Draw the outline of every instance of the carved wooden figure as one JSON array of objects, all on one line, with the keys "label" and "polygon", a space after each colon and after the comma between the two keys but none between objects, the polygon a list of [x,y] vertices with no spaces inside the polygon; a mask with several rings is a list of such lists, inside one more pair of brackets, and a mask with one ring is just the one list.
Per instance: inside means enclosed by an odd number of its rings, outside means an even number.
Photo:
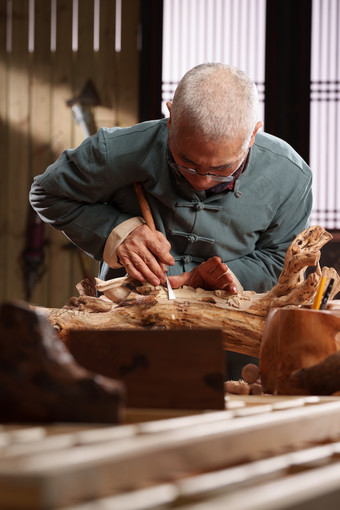
[{"label": "carved wooden figure", "polygon": [[[325,276],[327,282],[333,277],[335,281],[330,299],[340,290],[340,278],[335,269],[325,267],[321,270],[319,265],[320,249],[333,237],[320,226],[313,226],[299,234],[288,248],[282,272],[275,287],[268,292],[259,294],[251,291],[243,291],[233,296],[224,291],[208,291],[186,287],[176,290],[176,300],[169,301],[165,287],[155,287],[148,285],[142,285],[132,281],[128,277],[107,282],[97,281],[97,288],[105,294],[107,300],[85,295],[72,298],[69,305],[61,309],[45,309],[51,323],[57,331],[60,338],[65,339],[69,329],[131,329],[136,328],[155,329],[222,328],[225,349],[259,357],[261,340],[269,310],[273,308],[306,306],[312,304],[321,276]],[[304,274],[308,266],[317,266],[315,271],[305,278]]]}]

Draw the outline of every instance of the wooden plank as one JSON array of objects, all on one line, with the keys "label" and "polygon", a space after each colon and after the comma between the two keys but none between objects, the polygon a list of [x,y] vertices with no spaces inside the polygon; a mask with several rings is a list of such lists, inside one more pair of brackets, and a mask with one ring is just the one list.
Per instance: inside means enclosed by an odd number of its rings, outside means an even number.
[{"label": "wooden plank", "polygon": [[[94,4],[93,0],[83,0],[79,2],[78,25],[78,51],[73,53],[73,81],[72,79],[73,92],[72,97],[79,95],[90,79],[97,90],[95,66],[95,58],[93,45],[94,41]],[[71,263],[71,277],[69,291],[69,297],[77,295],[76,284],[89,275],[93,277],[98,274],[98,263],[74,246],[70,251]],[[72,142],[73,146],[77,146],[81,144],[86,136],[78,123],[73,122],[72,133]],[[89,111],[92,119],[94,109],[90,107]],[[93,134],[96,130],[94,125],[89,134]],[[106,68],[103,72],[105,74]]]},{"label": "wooden plank", "polygon": [[20,431],[21,434],[10,432],[12,431],[0,433],[0,450],[1,458],[11,458],[27,456],[39,453],[48,453],[53,451],[92,444],[100,444],[108,441],[117,440],[117,441],[131,437],[137,433],[137,425],[128,425],[124,427],[98,427],[98,429],[88,428],[84,426],[78,430],[74,425],[64,432],[49,433],[47,428],[41,430],[39,436],[37,428],[26,431]]},{"label": "wooden plank", "polygon": [[[213,412],[163,409],[143,409],[127,408],[125,414],[125,425],[120,427],[107,425],[51,425],[47,426],[5,425],[0,426],[0,457],[12,457],[51,451],[56,449],[99,443],[127,438],[139,435],[148,435],[167,432],[173,432],[180,429],[212,424],[221,421],[225,422],[234,418],[273,412],[274,406],[264,402],[259,397],[241,410],[249,412],[241,414],[238,409]],[[306,401],[302,403],[301,399],[295,398],[300,406],[309,405]],[[273,396],[273,404],[277,400]],[[327,400],[321,399],[320,403]]]},{"label": "wooden plank", "polygon": [[[73,97],[80,94],[88,80],[92,80],[95,86],[96,84],[96,80],[94,62],[93,37],[94,29],[94,4],[93,0],[82,0],[79,4],[79,12],[78,16],[79,21],[78,28],[78,51],[73,54],[74,59],[73,90]],[[74,146],[80,145],[84,139],[84,134],[79,124],[74,123],[73,136],[73,142]]]},{"label": "wooden plank", "polygon": [[[30,120],[31,160],[30,177],[31,183],[34,176],[42,173],[52,161],[50,143],[51,136],[50,132],[51,122],[50,112],[51,94],[51,60],[50,41],[51,19],[51,3],[43,0],[35,0],[34,23],[35,28],[34,37],[34,50],[31,56],[31,72],[30,87],[31,87]],[[42,280],[38,281],[30,300],[35,303],[42,303],[47,301],[48,291],[48,278],[45,270]],[[41,234],[47,236],[46,232],[48,229],[47,225],[40,226]],[[46,265],[43,260],[37,270],[41,272]],[[42,253],[46,252],[46,245],[42,249]]]},{"label": "wooden plank", "polygon": [[150,487],[144,488],[134,491],[130,491],[114,496],[77,505],[65,508],[64,510],[93,510],[93,508],[97,508],[101,510],[145,510],[149,509],[158,510],[164,510],[173,508],[172,504],[174,503],[178,496],[178,492],[175,484],[165,483]]},{"label": "wooden plank", "polygon": [[[304,447],[311,442],[331,441],[340,433],[340,400],[328,403],[312,405],[298,409],[292,409],[244,418],[222,421],[151,434],[133,436],[128,438],[45,453],[38,453],[28,456],[0,459],[0,499],[9,505],[21,504],[21,508],[55,508],[108,496],[118,492],[133,490],[186,476],[192,472],[196,473],[224,468],[280,454],[284,450]],[[299,462],[308,464],[326,457],[328,453],[320,450],[305,454]],[[291,462],[298,463],[296,456],[291,458]],[[340,446],[334,446],[336,456]]]},{"label": "wooden plank", "polygon": [[121,51],[118,57],[119,94],[118,115],[118,125],[123,126],[127,126],[135,124],[138,120],[139,90],[139,53],[137,45],[139,18],[139,0],[125,0],[122,2],[121,47]]},{"label": "wooden plank", "polygon": [[125,382],[127,407],[175,409],[224,409],[224,383],[225,367],[222,332],[218,330],[208,330],[146,331],[142,330],[132,331],[88,331],[70,330],[66,340],[66,345],[80,365],[94,372]]},{"label": "wooden plank", "polygon": [[[235,501],[240,500],[239,509],[252,508],[275,508],[278,500],[276,492],[270,489],[277,487],[284,489],[284,498],[289,508],[296,508],[297,499],[306,501],[310,504],[314,504],[316,509],[320,508],[320,504],[315,502],[315,498],[328,498],[331,491],[335,504],[334,508],[338,508],[338,502],[333,493],[338,487],[338,480],[336,470],[340,468],[339,461],[334,466],[318,469],[314,462],[327,463],[332,463],[334,454],[338,454],[340,443],[319,447],[270,458],[200,475],[194,475],[168,483],[134,491],[127,492],[98,500],[69,507],[64,510],[90,510],[94,504],[104,510],[137,510],[139,501],[143,501],[143,509],[159,507],[163,508],[192,509],[202,508],[201,505],[206,505],[206,509],[235,508]],[[251,498],[248,493],[254,491],[259,492],[259,497]],[[280,497],[280,508],[287,508],[284,504]],[[234,504],[230,504],[229,497],[233,500]],[[302,471],[302,473],[296,475],[296,471]],[[310,489],[313,485],[312,495]]]},{"label": "wooden plank", "polygon": [[57,4],[56,19],[56,51],[52,52],[51,56],[52,62],[52,72],[51,81],[53,89],[52,92],[52,113],[51,140],[52,156],[54,160],[60,155],[63,150],[71,147],[72,139],[71,140],[73,124],[72,115],[66,101],[72,97],[72,74],[73,66],[72,43],[72,0],[58,0]]},{"label": "wooden plank", "polygon": [[118,78],[117,61],[115,49],[115,3],[111,0],[101,0],[100,5],[100,14],[99,37],[100,47],[99,52],[95,52],[94,56],[95,62],[95,84],[97,88],[101,104],[94,109],[95,120],[97,128],[104,127],[112,127],[117,125],[118,87]]},{"label": "wooden plank", "polygon": [[1,155],[0,176],[1,181],[0,194],[0,244],[2,248],[0,251],[0,301],[7,300],[7,287],[8,283],[7,276],[8,272],[7,265],[7,251],[5,248],[7,245],[9,237],[8,219],[9,203],[9,199],[7,191],[8,185],[8,172],[7,168],[8,154],[8,141],[7,96],[8,56],[6,50],[6,38],[7,0],[0,0],[0,110],[1,114],[0,121],[0,151]]},{"label": "wooden plank", "polygon": [[29,163],[29,67],[28,40],[28,1],[12,0],[12,51],[8,56],[9,60],[8,77],[8,127],[9,131],[7,168],[8,176],[6,192],[9,198],[8,217],[7,227],[9,232],[8,242],[6,247],[7,261],[7,296],[8,300],[24,299],[24,292],[22,268],[20,258],[25,245],[27,221],[29,177],[30,176]]},{"label": "wooden plank", "polygon": [[242,464],[238,466],[202,474],[175,482],[178,489],[178,497],[182,499],[188,498],[197,500],[202,499],[223,493],[232,492],[237,484],[236,492],[241,486],[258,485],[261,483],[280,476],[285,477],[292,473],[306,469],[311,469],[327,462],[332,462],[338,456],[340,449],[340,443],[336,442],[287,453],[265,459],[257,460],[250,463]]},{"label": "wooden plank", "polygon": [[339,481],[340,462],[310,470],[283,476],[276,480],[267,479],[261,483],[250,484],[249,480],[244,484],[236,485],[233,490],[226,491],[200,500],[193,498],[187,502],[184,498],[183,504],[176,505],[177,510],[196,510],[199,506],[199,510],[220,510],[228,508],[235,510],[257,510],[261,509],[270,510],[276,508],[282,510],[318,510],[323,507],[329,510],[336,510],[339,506],[340,490]]},{"label": "wooden plank", "polygon": [[[51,80],[52,90],[51,113],[51,141],[52,159],[54,160],[67,148],[72,147],[72,135],[73,125],[72,114],[66,102],[73,95],[72,84],[73,63],[72,46],[72,0],[58,0],[57,5],[56,51],[52,53],[52,73]],[[61,232],[53,229],[46,229],[49,236],[49,255],[48,259],[49,295],[48,302],[57,303],[61,306],[68,302],[70,295],[70,282],[72,278],[71,252],[65,248],[69,243]]]}]

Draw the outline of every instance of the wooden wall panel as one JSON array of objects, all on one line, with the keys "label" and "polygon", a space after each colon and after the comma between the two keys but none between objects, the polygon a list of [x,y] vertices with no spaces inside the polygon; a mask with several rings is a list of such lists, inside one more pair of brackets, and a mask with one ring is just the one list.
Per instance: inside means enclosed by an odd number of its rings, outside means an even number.
[{"label": "wooden wall panel", "polygon": [[[74,95],[80,94],[89,80],[95,83],[94,53],[93,46],[94,20],[94,4],[93,0],[82,0],[79,4],[78,31],[78,51],[73,53],[73,87]],[[71,263],[72,273],[76,282],[82,281],[83,277],[82,269],[85,265],[91,267],[90,259],[86,255],[81,253],[78,249],[72,249],[72,245],[69,245],[71,250]],[[73,122],[73,133],[72,146],[78,146],[84,139],[85,135],[78,123]],[[78,295],[74,285],[69,289],[69,295]]]},{"label": "wooden wall panel", "polygon": [[[95,122],[98,127],[106,126],[111,127],[118,125],[118,117],[117,112],[119,91],[118,90],[118,84],[117,55],[115,51],[115,32],[110,28],[116,24],[115,11],[115,3],[110,0],[101,0],[101,14],[99,42],[100,46],[100,51],[95,53],[95,73],[94,84],[99,94],[100,104],[95,110]],[[105,66],[106,61],[111,64]]]},{"label": "wooden wall panel", "polygon": [[119,57],[118,73],[119,79],[118,90],[119,94],[118,115],[118,121],[119,125],[130,125],[134,124],[134,117],[133,112],[138,110],[138,101],[139,81],[132,77],[131,70],[139,66],[138,54],[136,51],[136,46],[138,43],[138,36],[139,4],[138,0],[124,0],[122,3],[122,27],[121,50]]},{"label": "wooden wall panel", "polygon": [[[79,0],[79,18],[78,51],[72,51],[72,26],[73,0],[34,0],[34,52],[28,53],[29,0],[0,0],[0,148],[1,152],[0,223],[0,301],[25,298],[24,276],[20,257],[26,246],[26,233],[30,210],[28,202],[28,193],[33,177],[41,172],[61,154],[64,149],[76,146],[83,140],[84,134],[74,120],[71,109],[66,102],[80,93],[87,80],[91,79],[99,95],[100,105],[93,107],[92,112],[97,127],[135,124],[138,120],[138,103],[139,57],[137,46],[137,35],[139,19],[139,0],[123,0],[122,25],[122,51],[117,55],[115,51],[115,0],[100,0],[99,51],[93,51],[93,28],[94,0]],[[34,288],[30,301],[43,306],[61,307],[67,302],[70,296],[77,294],[75,286],[87,271],[96,276],[98,264],[75,248],[62,233],[44,224],[44,247],[46,271]],[[7,5],[12,5],[13,14],[12,27],[12,51],[6,52],[7,22]],[[56,5],[56,50],[51,52],[51,5]]]},{"label": "wooden wall panel", "polygon": [[[51,54],[52,64],[52,74],[51,78],[52,92],[51,117],[51,146],[53,154],[53,161],[60,155],[63,150],[72,146],[72,136],[73,130],[72,113],[65,102],[73,96],[73,87],[72,82],[73,78],[72,29],[72,0],[58,0],[56,16],[56,51]],[[49,228],[48,272],[49,286],[49,302],[56,302],[58,307],[66,303],[66,295],[70,295],[70,290],[72,283],[71,251],[66,248],[70,243],[60,231]]]},{"label": "wooden wall panel", "polygon": [[7,215],[8,203],[6,190],[7,188],[7,124],[7,63],[6,40],[6,24],[7,0],[0,0],[0,152],[1,156],[0,165],[0,180],[1,184],[0,191],[0,295],[5,297],[7,286],[7,246],[9,231],[8,233]]},{"label": "wooden wall panel", "polygon": [[8,110],[7,169],[7,186],[6,193],[8,197],[7,220],[8,235],[6,248],[7,264],[6,274],[7,286],[7,295],[9,299],[15,299],[18,295],[23,296],[23,281],[20,258],[24,245],[28,207],[27,184],[29,177],[30,162],[29,139],[29,80],[28,27],[28,3],[18,0],[12,0],[12,48],[8,62],[8,89],[7,98]]},{"label": "wooden wall panel", "polygon": [[[94,7],[93,0],[82,0],[79,11],[78,51],[73,53],[74,62],[73,66],[74,70],[73,77],[73,87],[76,94],[80,94],[88,80],[95,82],[94,70],[94,60],[93,39],[94,23],[93,17]],[[78,124],[75,124],[73,144],[77,147],[84,139],[84,134]]]},{"label": "wooden wall panel", "polygon": [[[30,149],[31,150],[29,178],[27,184],[27,188],[29,188],[34,176],[41,173],[47,167],[51,160],[51,150],[50,146],[51,132],[50,114],[51,92],[51,64],[50,41],[51,3],[43,0],[35,0],[35,25],[36,29],[34,33],[34,51],[30,53],[30,123],[29,127]],[[43,278],[42,284],[34,286],[30,299],[37,303],[46,301],[48,294],[48,278]],[[39,221],[40,225],[38,228],[42,234],[46,233],[47,227],[41,224],[38,218],[32,211],[30,216],[28,212],[27,222],[35,220]],[[42,260],[38,272],[46,270],[46,261]],[[47,250],[42,250],[36,254],[38,261],[42,253]]]}]

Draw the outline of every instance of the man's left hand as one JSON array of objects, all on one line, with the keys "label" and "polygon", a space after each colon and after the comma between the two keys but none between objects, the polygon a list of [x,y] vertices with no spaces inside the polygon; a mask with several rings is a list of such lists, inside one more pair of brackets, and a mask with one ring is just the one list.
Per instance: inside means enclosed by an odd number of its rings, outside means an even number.
[{"label": "man's left hand", "polygon": [[226,264],[222,262],[220,257],[215,256],[202,263],[191,271],[177,276],[169,276],[169,280],[172,288],[176,289],[184,285],[193,287],[194,288],[201,288],[205,290],[224,290],[232,294],[238,293],[232,274],[228,270],[228,268]]}]

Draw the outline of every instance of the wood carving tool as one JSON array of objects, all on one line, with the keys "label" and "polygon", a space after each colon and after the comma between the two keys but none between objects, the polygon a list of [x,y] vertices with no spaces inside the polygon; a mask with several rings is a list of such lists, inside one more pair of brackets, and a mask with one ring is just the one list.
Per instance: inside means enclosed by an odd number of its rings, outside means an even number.
[{"label": "wood carving tool", "polygon": [[[143,217],[147,226],[153,231],[156,232],[156,228],[148,201],[143,187],[141,183],[135,182],[133,185]],[[167,275],[165,274],[166,281],[168,293],[168,299],[176,299],[176,297],[170,283]]]}]

